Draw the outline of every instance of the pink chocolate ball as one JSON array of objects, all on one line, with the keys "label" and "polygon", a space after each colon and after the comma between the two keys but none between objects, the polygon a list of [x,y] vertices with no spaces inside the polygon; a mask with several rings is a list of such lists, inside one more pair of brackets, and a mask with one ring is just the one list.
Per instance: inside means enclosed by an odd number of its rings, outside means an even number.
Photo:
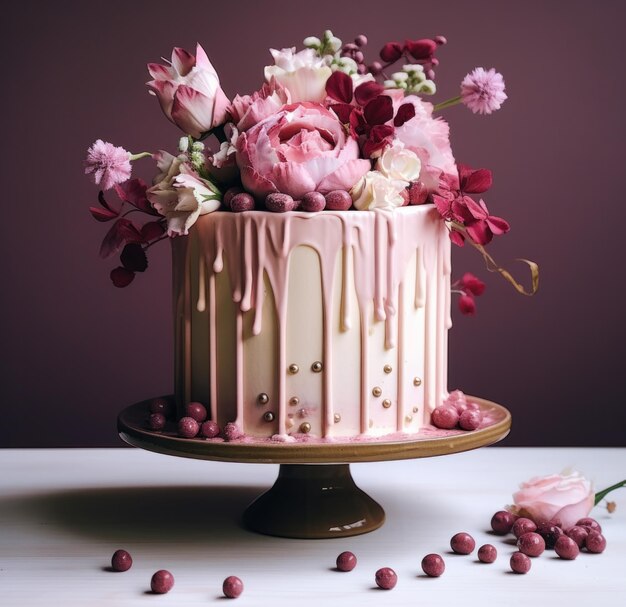
[{"label": "pink chocolate ball", "polygon": [[397,575],[394,570],[388,567],[384,567],[376,571],[375,577],[375,581],[378,587],[385,590],[393,589],[397,583]]},{"label": "pink chocolate ball", "polygon": [[163,414],[166,418],[170,416],[173,412],[173,408],[172,404],[168,399],[164,398],[155,398],[150,401],[149,408],[150,413],[158,413]]},{"label": "pink chocolate ball", "polygon": [[223,431],[223,435],[226,441],[230,441],[235,440],[241,437],[242,433],[239,427],[234,422],[230,422],[225,425]]},{"label": "pink chocolate ball", "polygon": [[588,552],[593,553],[602,553],[606,548],[607,543],[605,537],[600,533],[596,531],[590,531],[587,537],[585,542],[585,546]]},{"label": "pink chocolate ball", "polygon": [[513,572],[520,574],[526,574],[530,570],[531,566],[531,561],[529,557],[521,552],[514,552],[510,559],[510,566]]},{"label": "pink chocolate ball", "polygon": [[497,511],[493,516],[491,520],[491,527],[496,534],[501,535],[505,535],[511,532],[514,523],[516,519],[515,515],[507,511]]},{"label": "pink chocolate ball", "polygon": [[151,413],[148,420],[148,425],[151,430],[157,431],[161,430],[165,427],[166,421],[165,416],[161,413]]},{"label": "pink chocolate ball", "polygon": [[356,567],[357,561],[356,557],[351,551],[345,551],[337,556],[336,562],[337,570],[345,572],[352,571]]},{"label": "pink chocolate ball", "polygon": [[242,593],[244,588],[243,583],[241,579],[235,576],[229,576],[224,580],[223,585],[223,593],[225,597],[230,598],[235,598],[239,597]]},{"label": "pink chocolate ball", "polygon": [[111,562],[111,566],[113,570],[118,572],[122,572],[126,571],[131,568],[132,564],[132,558],[130,554],[125,550],[119,549],[121,550],[116,550],[112,556]]},{"label": "pink chocolate ball", "polygon": [[482,420],[482,414],[478,411],[469,409],[465,409],[459,416],[459,426],[464,430],[471,431],[475,430],[479,427]]},{"label": "pink chocolate ball", "polygon": [[178,425],[178,433],[181,437],[188,438],[193,438],[198,434],[199,430],[199,425],[197,421],[191,417],[184,417],[179,420]]},{"label": "pink chocolate ball", "polygon": [[324,195],[319,192],[309,192],[302,197],[300,205],[300,210],[308,212],[318,212],[323,210],[326,206],[326,201]]},{"label": "pink chocolate ball", "polygon": [[484,563],[493,563],[497,558],[497,549],[493,545],[489,544],[485,544],[480,547],[477,554],[479,560]]},{"label": "pink chocolate ball", "polygon": [[597,531],[598,533],[602,533],[602,529],[600,524],[594,519],[590,517],[585,517],[577,521],[576,525],[586,527],[590,530]]},{"label": "pink chocolate ball", "polygon": [[444,573],[445,569],[445,563],[442,557],[438,554],[433,553],[427,555],[422,559],[421,564],[422,569],[427,576],[431,577],[439,577]]},{"label": "pink chocolate ball", "polygon": [[561,558],[567,560],[574,560],[579,554],[580,550],[575,540],[564,534],[557,539],[554,547],[556,554]]},{"label": "pink chocolate ball", "polygon": [[201,435],[207,438],[214,438],[218,436],[220,432],[220,427],[214,420],[209,420],[202,423],[200,430]]},{"label": "pink chocolate ball", "polygon": [[254,210],[255,206],[255,200],[251,194],[243,192],[239,192],[231,198],[229,208],[234,212],[242,212]]},{"label": "pink chocolate ball", "polygon": [[436,427],[442,429],[452,429],[456,428],[459,418],[459,414],[455,407],[451,406],[443,405],[435,408],[431,415],[432,424]]},{"label": "pink chocolate ball", "polygon": [[340,211],[347,211],[352,205],[352,199],[349,193],[344,190],[334,190],[325,195],[326,207],[327,210]]},{"label": "pink chocolate ball", "polygon": [[227,189],[223,196],[222,201],[224,205],[228,208],[232,210],[231,205],[232,199],[237,195],[243,192],[243,188],[236,186]]},{"label": "pink chocolate ball", "polygon": [[281,193],[272,193],[267,195],[265,202],[266,210],[277,213],[282,213],[292,211],[295,206],[294,200],[290,195]]},{"label": "pink chocolate ball", "polygon": [[465,532],[461,532],[456,534],[452,537],[450,541],[450,545],[452,549],[455,553],[460,554],[467,555],[472,553],[475,547],[475,541],[471,535]]},{"label": "pink chocolate ball", "polygon": [[519,551],[531,557],[536,557],[542,554],[545,550],[546,546],[545,541],[541,535],[535,532],[527,532],[519,537],[517,544]]},{"label": "pink chocolate ball", "polygon": [[202,403],[196,402],[189,402],[185,407],[185,416],[190,417],[200,423],[207,419],[207,411],[205,407]]},{"label": "pink chocolate ball", "polygon": [[589,532],[587,528],[580,526],[572,526],[566,533],[566,535],[576,542],[577,546],[580,548],[584,547],[586,539],[587,539]]},{"label": "pink chocolate ball", "polygon": [[164,594],[168,592],[173,588],[174,584],[174,577],[169,571],[165,570],[159,570],[152,575],[151,582],[151,589],[153,593],[160,594]]},{"label": "pink chocolate ball", "polygon": [[519,539],[523,534],[536,531],[537,525],[533,521],[529,519],[524,517],[519,517],[514,523],[512,529],[514,536]]}]

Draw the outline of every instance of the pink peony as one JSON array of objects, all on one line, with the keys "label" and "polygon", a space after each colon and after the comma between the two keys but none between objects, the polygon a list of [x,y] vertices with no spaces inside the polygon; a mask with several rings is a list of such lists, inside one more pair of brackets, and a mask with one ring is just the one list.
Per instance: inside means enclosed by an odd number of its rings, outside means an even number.
[{"label": "pink peony", "polygon": [[198,43],[195,56],[181,48],[173,48],[171,65],[151,63],[148,68],[153,80],[147,83],[152,93],[156,95],[166,116],[187,134],[197,138],[203,133],[225,122],[229,102],[221,88],[218,76],[202,47]]},{"label": "pink peony", "polygon": [[415,107],[415,116],[395,129],[395,138],[403,143],[406,148],[414,152],[421,161],[422,167],[419,180],[430,192],[434,192],[439,184],[439,177],[442,173],[450,175],[457,175],[457,171],[449,140],[449,124],[440,117],[432,118],[433,104],[422,101],[418,96],[410,95],[399,101],[394,99],[394,106],[399,104],[410,103]]},{"label": "pink peony", "polygon": [[543,477],[534,478],[520,485],[520,490],[513,495],[514,505],[510,509],[516,514],[530,518],[537,523],[548,521],[558,521],[565,531],[575,525],[578,520],[588,515],[594,505],[595,496],[591,482],[578,473],[574,472],[569,474],[555,474]]},{"label": "pink peony", "polygon": [[130,153],[122,147],[115,146],[110,143],[98,139],[88,150],[87,158],[85,162],[85,174],[93,173],[94,180],[97,185],[101,185],[103,190],[107,190],[118,184],[125,182],[130,178],[132,169],[130,161]]},{"label": "pink peony", "polygon": [[290,103],[290,97],[288,91],[281,85],[276,82],[275,78],[272,78],[270,82],[263,85],[263,87],[252,95],[236,96],[230,105],[229,112],[238,131],[245,131],[259,122],[277,112],[285,105]]},{"label": "pink peony", "polygon": [[277,192],[288,194],[297,199],[309,192],[316,191],[327,193],[333,190],[349,190],[371,169],[370,161],[359,158],[359,149],[356,140],[349,136],[335,115],[321,105],[312,103],[299,103],[285,107],[277,113],[262,121],[238,137],[236,158],[244,188],[259,198],[264,198],[268,193]]},{"label": "pink peony", "polygon": [[490,114],[499,109],[501,105],[507,98],[503,76],[492,68],[487,71],[483,67],[479,67],[474,69],[471,73],[467,74],[461,84],[461,100],[473,113]]}]

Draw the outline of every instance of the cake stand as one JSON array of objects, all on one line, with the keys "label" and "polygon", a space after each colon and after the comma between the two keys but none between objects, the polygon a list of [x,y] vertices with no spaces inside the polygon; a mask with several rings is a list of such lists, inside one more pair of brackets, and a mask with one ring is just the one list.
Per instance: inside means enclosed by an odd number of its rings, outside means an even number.
[{"label": "cake stand", "polygon": [[391,442],[382,438],[349,442],[315,442],[279,443],[262,440],[247,439],[228,442],[215,439],[187,439],[178,437],[173,423],[162,431],[147,430],[148,405],[151,399],[137,403],[123,410],[118,417],[118,430],[122,439],[130,445],[158,453],[198,459],[248,463],[271,463],[280,465],[278,477],[273,487],[254,501],[244,513],[243,520],[247,528],[263,534],[294,538],[315,539],[352,536],[373,531],[383,524],[385,516],[383,508],[354,484],[349,467],[350,463],[409,459],[451,454],[486,446],[502,440],[510,430],[512,416],[504,406],[479,398],[467,397],[477,403],[487,423],[475,431],[442,431],[434,430]]}]

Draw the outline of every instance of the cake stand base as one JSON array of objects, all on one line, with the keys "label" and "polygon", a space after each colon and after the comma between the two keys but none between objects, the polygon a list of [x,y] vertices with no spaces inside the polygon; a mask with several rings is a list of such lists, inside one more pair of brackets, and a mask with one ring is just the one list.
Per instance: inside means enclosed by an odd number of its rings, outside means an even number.
[{"label": "cake stand base", "polygon": [[356,485],[351,475],[348,464],[310,465],[281,464],[276,482],[272,488],[255,500],[245,511],[243,519],[245,526],[254,531],[267,535],[306,539],[321,539],[352,536],[370,532],[381,526],[385,518],[383,508]]}]

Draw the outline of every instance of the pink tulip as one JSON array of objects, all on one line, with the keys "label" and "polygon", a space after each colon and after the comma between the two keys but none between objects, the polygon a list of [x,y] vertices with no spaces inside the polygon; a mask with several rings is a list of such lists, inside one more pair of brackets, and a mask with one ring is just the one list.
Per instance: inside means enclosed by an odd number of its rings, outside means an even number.
[{"label": "pink tulip", "polygon": [[327,193],[333,190],[350,190],[371,168],[370,161],[359,158],[359,149],[356,140],[349,136],[335,115],[318,103],[297,103],[283,108],[277,113],[267,118],[240,135],[237,142],[237,163],[240,169],[242,182],[245,189],[259,198],[264,198],[268,193],[277,192],[288,194],[297,199],[309,192]]},{"label": "pink tulip", "polygon": [[152,63],[147,66],[153,80],[147,83],[152,94],[156,95],[166,116],[185,133],[198,138],[205,132],[226,121],[229,101],[221,89],[218,76],[202,47],[198,43],[195,56],[181,48],[174,48],[170,65]]}]

